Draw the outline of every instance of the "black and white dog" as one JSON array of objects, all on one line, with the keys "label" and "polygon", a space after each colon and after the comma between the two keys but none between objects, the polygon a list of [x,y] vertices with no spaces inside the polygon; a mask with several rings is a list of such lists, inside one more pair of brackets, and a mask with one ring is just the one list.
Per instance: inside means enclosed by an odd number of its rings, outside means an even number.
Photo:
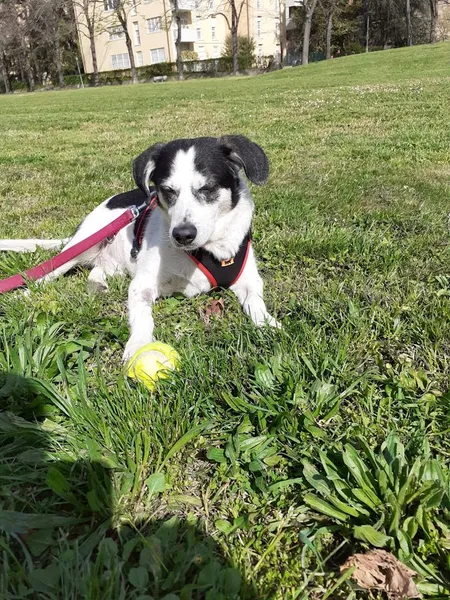
[{"label": "black and white dog", "polygon": [[[87,281],[92,288],[107,290],[106,276],[129,273],[132,277],[128,294],[128,307],[130,334],[123,356],[125,362],[141,347],[153,340],[152,305],[158,298],[180,292],[189,297],[206,292],[216,285],[229,288],[235,293],[245,312],[257,326],[269,325],[279,327],[279,323],[268,313],[263,298],[263,283],[258,271],[250,239],[251,224],[254,207],[250,192],[241,174],[242,168],[250,182],[260,185],[266,182],[269,171],[268,158],[259,146],[243,136],[231,135],[218,138],[208,137],[176,140],[153,145],[133,161],[133,176],[139,189],[116,195],[103,202],[86,217],[65,247],[69,247],[97,231],[133,205],[139,205],[157,192],[157,206],[146,221],[136,257],[136,225],[130,224],[120,231],[113,240],[96,246],[45,277],[42,281],[50,281],[79,264],[92,268]],[[31,251],[37,246],[51,248],[63,244],[68,240],[0,240],[0,250]]]}]

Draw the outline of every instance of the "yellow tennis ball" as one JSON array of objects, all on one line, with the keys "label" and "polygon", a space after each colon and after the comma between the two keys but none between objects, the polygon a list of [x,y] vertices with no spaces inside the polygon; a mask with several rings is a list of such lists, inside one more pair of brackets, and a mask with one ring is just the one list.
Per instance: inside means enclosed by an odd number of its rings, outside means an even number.
[{"label": "yellow tennis ball", "polygon": [[152,392],[155,388],[156,380],[168,378],[168,371],[178,368],[180,360],[180,357],[174,348],[167,344],[160,342],[153,342],[144,346],[137,351],[130,360],[127,365],[127,376],[142,383]]}]

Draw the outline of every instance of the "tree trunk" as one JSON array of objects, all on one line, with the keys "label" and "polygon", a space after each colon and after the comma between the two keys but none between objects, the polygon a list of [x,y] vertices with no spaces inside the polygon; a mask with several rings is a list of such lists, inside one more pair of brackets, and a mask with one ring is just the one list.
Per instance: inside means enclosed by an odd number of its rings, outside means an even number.
[{"label": "tree trunk", "polygon": [[367,54],[369,51],[369,47],[370,29],[370,17],[371,16],[367,15],[366,20],[366,48],[365,50]]},{"label": "tree trunk", "polygon": [[429,0],[430,10],[430,43],[436,43],[436,34],[438,15],[437,4],[437,0]]},{"label": "tree trunk", "polygon": [[238,52],[238,39],[237,26],[234,26],[231,32],[232,44],[233,71],[233,75],[237,75],[239,71]]},{"label": "tree trunk", "polygon": [[137,79],[136,66],[134,63],[133,44],[131,43],[131,39],[129,34],[127,30],[125,30],[125,41],[127,45],[128,55],[129,53],[130,59],[131,79],[131,83],[138,83]]},{"label": "tree trunk", "polygon": [[309,60],[309,51],[310,37],[312,24],[312,20],[314,12],[317,2],[317,0],[311,0],[311,5],[309,2],[305,3],[306,11],[304,27],[303,36],[302,59],[302,65],[308,64]]},{"label": "tree trunk", "polygon": [[130,37],[127,30],[125,30],[125,32],[126,44],[129,56],[130,62],[130,66],[132,78],[132,83],[134,84],[138,82],[133,51],[131,38]]},{"label": "tree trunk", "polygon": [[0,51],[0,70],[5,89],[5,94],[11,93],[11,88],[9,79],[8,70],[6,65],[5,56],[3,51]]},{"label": "tree trunk", "polygon": [[332,20],[333,16],[331,11],[330,11],[327,16],[327,20],[326,41],[326,59],[330,59],[331,57],[331,52],[332,30]]},{"label": "tree trunk", "polygon": [[93,68],[93,85],[98,87],[99,83],[99,73],[98,66],[96,49],[95,42],[95,32],[94,27],[92,23],[88,23],[89,36],[90,46]]},{"label": "tree trunk", "polygon": [[35,79],[29,54],[29,50],[24,43],[23,48],[23,56],[24,60],[26,77],[29,91],[34,93],[35,89]]},{"label": "tree trunk", "polygon": [[233,69],[233,75],[237,75],[239,71],[238,52],[238,27],[239,19],[237,11],[236,4],[235,0],[230,1],[231,13],[231,28],[230,28],[232,47]]},{"label": "tree trunk", "polygon": [[117,11],[117,16],[122,27],[125,35],[125,40],[129,57],[132,80],[133,84],[138,83],[133,51],[132,41],[127,28],[127,19],[125,14],[123,14],[119,11]]},{"label": "tree trunk", "polygon": [[176,33],[177,33],[175,41],[176,53],[176,61],[178,77],[179,80],[183,80],[184,76],[183,71],[183,62],[181,52],[181,37],[182,31],[181,18],[179,10],[178,0],[173,0],[176,29]]},{"label": "tree trunk", "polygon": [[406,0],[406,19],[407,41],[407,46],[413,46],[412,35],[411,15],[411,11],[410,0]]},{"label": "tree trunk", "polygon": [[62,56],[61,48],[58,41],[56,41],[55,44],[55,50],[54,48],[55,57],[54,59],[57,72],[58,80],[59,87],[64,87],[65,85],[63,70],[62,65]]}]

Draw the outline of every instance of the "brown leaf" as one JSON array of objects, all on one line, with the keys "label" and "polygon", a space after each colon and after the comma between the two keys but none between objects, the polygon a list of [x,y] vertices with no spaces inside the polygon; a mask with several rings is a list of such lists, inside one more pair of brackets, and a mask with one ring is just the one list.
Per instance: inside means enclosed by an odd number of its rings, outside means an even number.
[{"label": "brown leaf", "polygon": [[219,318],[223,317],[224,309],[224,303],[223,299],[215,300],[217,299],[212,299],[208,304],[204,310],[201,310],[201,317],[205,324],[209,326],[211,316],[213,315]]},{"label": "brown leaf", "polygon": [[367,589],[374,589],[384,591],[390,600],[401,600],[411,598],[420,598],[421,596],[413,580],[417,573],[402,563],[390,553],[383,550],[373,550],[367,553],[351,555],[341,567],[341,572],[346,571],[352,567],[356,567],[351,577],[360,588]]}]

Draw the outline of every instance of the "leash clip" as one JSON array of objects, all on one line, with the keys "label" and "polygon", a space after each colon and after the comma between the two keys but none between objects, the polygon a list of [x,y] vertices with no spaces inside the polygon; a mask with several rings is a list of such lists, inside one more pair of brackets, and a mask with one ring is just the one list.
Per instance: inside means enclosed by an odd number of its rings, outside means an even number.
[{"label": "leash clip", "polygon": [[131,213],[132,213],[133,221],[137,219],[139,217],[140,213],[139,208],[135,205],[134,205],[130,207]]}]

